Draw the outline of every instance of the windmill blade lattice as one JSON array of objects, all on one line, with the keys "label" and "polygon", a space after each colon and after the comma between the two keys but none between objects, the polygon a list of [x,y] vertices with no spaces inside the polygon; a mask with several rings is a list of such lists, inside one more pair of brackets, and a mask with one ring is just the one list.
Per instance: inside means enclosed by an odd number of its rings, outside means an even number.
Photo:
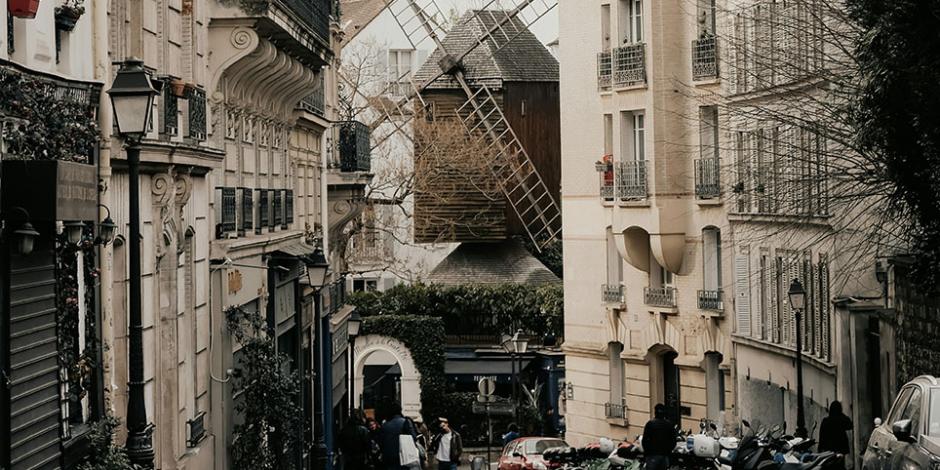
[{"label": "windmill blade lattice", "polygon": [[445,18],[435,0],[386,0],[387,7],[412,46],[415,49],[430,36],[429,31],[443,35]]},{"label": "windmill blade lattice", "polygon": [[557,6],[557,0],[490,0],[483,8],[476,10],[474,16],[470,21],[478,21],[486,28],[486,32],[478,38],[475,45],[460,55],[457,59],[461,59],[487,41],[491,41],[495,45],[493,52],[497,52],[509,44],[520,35]]},{"label": "windmill blade lattice", "polygon": [[458,117],[470,136],[483,142],[486,152],[483,156],[486,166],[490,168],[511,207],[519,218],[533,242],[541,249],[560,235],[562,227],[561,222],[561,210],[511,127],[489,89],[483,85],[457,111]]}]

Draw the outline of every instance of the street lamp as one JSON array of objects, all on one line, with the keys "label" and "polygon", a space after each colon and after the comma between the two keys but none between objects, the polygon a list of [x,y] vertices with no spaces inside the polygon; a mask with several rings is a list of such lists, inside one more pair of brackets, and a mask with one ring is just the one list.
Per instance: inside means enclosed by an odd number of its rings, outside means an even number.
[{"label": "street lamp", "polygon": [[144,373],[141,304],[141,264],[140,243],[134,242],[140,239],[140,215],[139,174],[140,140],[148,129],[154,99],[158,92],[152,83],[150,73],[145,69],[142,60],[131,58],[121,64],[111,88],[107,92],[111,100],[118,131],[127,145],[129,212],[129,265],[129,323],[129,397],[127,407],[127,423],[128,435],[126,443],[127,454],[132,463],[148,468],[154,468],[154,451],[152,439],[153,426],[148,423],[144,395]]},{"label": "street lamp", "polygon": [[73,245],[78,245],[81,241],[85,224],[80,221],[72,221],[64,223],[64,227],[67,237],[68,242]]},{"label": "street lamp", "polygon": [[521,373],[522,365],[520,360],[517,374],[516,360],[518,356],[526,353],[528,345],[528,340],[522,338],[522,330],[518,329],[514,335],[505,339],[502,344],[503,348],[510,353],[512,368],[513,390],[513,399],[516,405],[515,414],[517,424],[519,420],[519,395],[518,391],[519,385],[519,376]]},{"label": "street lamp", "polygon": [[794,279],[789,287],[788,294],[791,307],[794,312],[796,328],[796,363],[797,385],[797,427],[795,432],[795,436],[805,438],[809,436],[805,425],[805,416],[803,400],[802,352],[802,334],[801,321],[806,302],[806,293],[801,283],[798,279]]},{"label": "street lamp", "polygon": [[110,216],[110,209],[106,206],[100,203],[98,207],[104,208],[106,212],[106,218],[99,223],[98,240],[101,244],[106,245],[110,244],[113,239],[117,226]]},{"label": "street lamp", "polygon": [[354,311],[347,321],[347,328],[349,344],[348,349],[349,358],[348,375],[349,411],[351,417],[356,407],[355,384],[355,376],[354,378],[355,368],[354,364],[355,358],[355,354],[354,347],[356,338],[358,337],[361,329],[362,319],[358,311]]},{"label": "street lamp", "polygon": [[326,277],[329,267],[329,265],[321,248],[317,248],[315,251],[306,257],[305,262],[307,273],[307,279],[309,286],[315,289],[318,289],[324,286]]}]

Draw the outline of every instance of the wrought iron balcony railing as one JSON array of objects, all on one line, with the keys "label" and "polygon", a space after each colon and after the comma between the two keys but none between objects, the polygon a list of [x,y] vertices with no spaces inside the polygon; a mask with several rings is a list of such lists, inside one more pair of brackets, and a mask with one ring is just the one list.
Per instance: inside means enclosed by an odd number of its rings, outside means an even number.
[{"label": "wrought iron balcony railing", "polygon": [[651,306],[673,308],[677,306],[677,290],[673,287],[664,286],[662,287],[648,287],[644,288],[644,295],[645,303]]},{"label": "wrought iron balcony railing", "polygon": [[611,88],[612,80],[612,55],[610,50],[599,53],[597,56],[598,78],[598,90],[608,90]]},{"label": "wrought iron balcony railing", "polygon": [[720,196],[720,160],[717,158],[695,159],[695,193],[698,198],[703,199],[714,198]]},{"label": "wrought iron balcony railing", "polygon": [[607,162],[599,162],[595,164],[595,169],[599,175],[599,193],[601,198],[608,201],[612,201],[615,196],[615,186],[614,167],[613,163]]},{"label": "wrought iron balcony railing", "polygon": [[609,304],[623,304],[625,301],[625,290],[624,286],[619,284],[613,285],[604,284],[602,287],[601,297],[603,302]]},{"label": "wrought iron balcony railing", "polygon": [[295,18],[312,31],[324,44],[329,45],[330,31],[329,25],[333,6],[331,0],[276,0],[294,14]]},{"label": "wrought iron balcony railing", "polygon": [[723,311],[723,292],[720,290],[699,290],[697,296],[698,302],[698,308],[702,310]]},{"label": "wrought iron balcony railing", "polygon": [[620,403],[605,403],[605,414],[607,419],[616,419],[621,420],[626,419],[627,415],[627,406],[622,402]]},{"label": "wrought iron balcony railing", "polygon": [[692,41],[692,76],[693,80],[706,80],[718,77],[718,65],[717,40],[714,35],[708,35]]},{"label": "wrought iron balcony railing", "polygon": [[303,98],[299,104],[300,108],[313,114],[321,116],[325,115],[325,94],[322,88]]},{"label": "wrought iron balcony railing", "polygon": [[353,172],[358,171],[367,172],[371,171],[371,154],[370,131],[367,125],[357,121],[346,121],[340,123],[340,137],[339,142],[340,170],[344,172]]},{"label": "wrought iron balcony railing", "polygon": [[628,86],[646,83],[645,54],[645,43],[638,43],[615,48],[612,50],[612,78],[613,86]]},{"label": "wrought iron balcony railing", "polygon": [[617,196],[622,199],[643,199],[648,196],[647,175],[647,161],[630,161],[626,162],[620,162],[617,166],[616,178]]}]

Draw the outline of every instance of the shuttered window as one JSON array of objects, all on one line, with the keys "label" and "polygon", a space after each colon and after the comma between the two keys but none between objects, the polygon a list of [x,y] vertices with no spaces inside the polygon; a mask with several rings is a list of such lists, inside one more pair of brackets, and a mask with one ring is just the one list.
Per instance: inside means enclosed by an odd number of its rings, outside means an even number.
[{"label": "shuttered window", "polygon": [[739,335],[748,336],[752,335],[751,320],[750,291],[749,276],[749,256],[747,250],[742,250],[743,252],[735,255],[735,302],[736,330]]}]

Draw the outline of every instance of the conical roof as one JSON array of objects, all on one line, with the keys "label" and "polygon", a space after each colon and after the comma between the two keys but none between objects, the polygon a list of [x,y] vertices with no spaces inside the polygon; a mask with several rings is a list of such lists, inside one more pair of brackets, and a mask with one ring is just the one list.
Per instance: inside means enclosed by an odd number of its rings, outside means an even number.
[{"label": "conical roof", "polygon": [[428,277],[428,282],[446,285],[477,284],[524,284],[537,285],[558,284],[562,281],[537,259],[517,240],[507,240],[493,243],[477,242],[465,242],[460,245],[435,267]]}]

